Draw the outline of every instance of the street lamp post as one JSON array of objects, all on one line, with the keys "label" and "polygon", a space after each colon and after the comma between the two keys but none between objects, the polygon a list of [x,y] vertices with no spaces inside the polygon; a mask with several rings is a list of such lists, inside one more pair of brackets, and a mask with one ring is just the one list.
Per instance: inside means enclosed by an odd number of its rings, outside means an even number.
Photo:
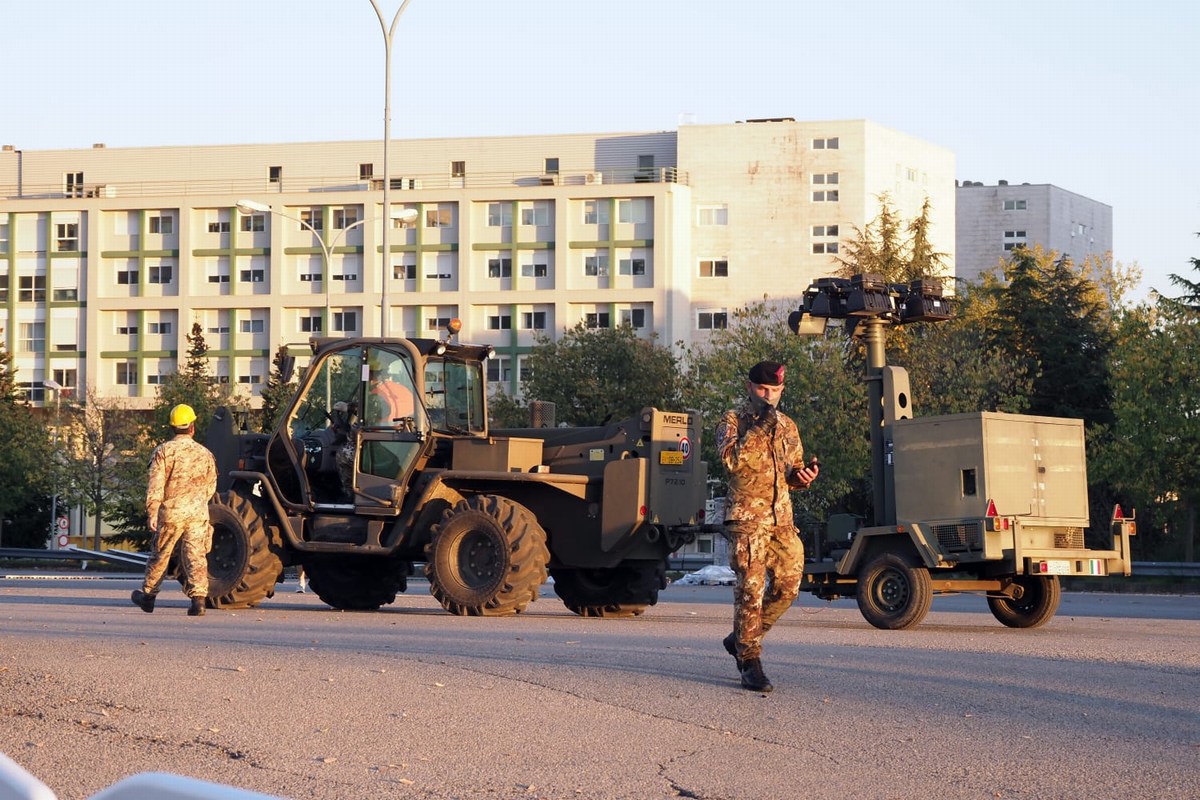
[{"label": "street lamp post", "polygon": [[[297,216],[273,208],[266,204],[247,199],[237,200],[236,206],[239,212],[246,215],[256,213],[274,214],[297,222],[314,235],[320,245],[323,261],[323,286],[325,298],[325,325],[332,327],[330,296],[332,252],[340,238],[353,228],[361,226],[370,221],[365,217],[341,229],[331,242],[326,242],[325,237],[314,226]],[[408,223],[415,219],[418,212],[414,209],[401,209],[394,218]],[[389,226],[388,221],[384,221],[384,232]],[[331,334],[331,329],[323,332]]]},{"label": "street lamp post", "polygon": [[382,283],[380,303],[381,307],[381,337],[389,336],[389,318],[388,289],[390,281],[390,187],[391,183],[389,168],[391,99],[391,58],[394,35],[400,17],[411,0],[404,0],[394,16],[390,26],[386,25],[383,14],[379,7],[377,0],[370,0],[379,20],[385,43],[385,93],[383,147],[383,211],[384,225],[382,237],[382,260],[383,268],[381,272]]},{"label": "street lamp post", "polygon": [[60,404],[62,385],[52,379],[42,380],[42,386],[54,392],[55,396],[55,425],[52,443],[53,456],[55,463],[53,482],[52,506],[50,520],[50,536],[52,543],[52,549],[57,549],[58,489],[58,441],[60,422]]}]

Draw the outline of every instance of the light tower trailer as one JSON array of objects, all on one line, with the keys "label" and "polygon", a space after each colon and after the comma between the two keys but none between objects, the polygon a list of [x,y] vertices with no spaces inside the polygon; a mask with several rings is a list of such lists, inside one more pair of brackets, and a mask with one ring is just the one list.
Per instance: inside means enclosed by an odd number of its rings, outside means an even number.
[{"label": "light tower trailer", "polygon": [[1060,600],[1060,576],[1131,575],[1130,537],[1135,535],[1135,521],[1117,506],[1111,521],[1111,549],[1089,549],[1083,541],[1089,518],[1083,420],[989,412],[914,418],[907,371],[885,363],[885,326],[951,319],[952,305],[935,280],[892,285],[869,273],[851,278],[820,278],[806,291],[801,309],[790,316],[789,324],[796,333],[820,334],[829,319],[842,319],[866,345],[874,504],[872,525],[853,515],[833,515],[810,555],[801,589],[824,599],[854,596],[865,619],[880,629],[905,629],[918,625],[928,613],[934,594],[985,593],[991,613],[1004,625],[1019,628],[1039,627],[1055,616]]}]

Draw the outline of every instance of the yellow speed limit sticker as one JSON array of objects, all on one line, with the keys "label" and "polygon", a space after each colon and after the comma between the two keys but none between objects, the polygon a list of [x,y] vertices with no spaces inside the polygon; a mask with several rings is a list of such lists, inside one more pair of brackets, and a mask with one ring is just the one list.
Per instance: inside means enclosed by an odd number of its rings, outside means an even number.
[{"label": "yellow speed limit sticker", "polygon": [[660,452],[660,464],[665,465],[683,465],[685,456],[683,452],[675,450],[664,450]]}]

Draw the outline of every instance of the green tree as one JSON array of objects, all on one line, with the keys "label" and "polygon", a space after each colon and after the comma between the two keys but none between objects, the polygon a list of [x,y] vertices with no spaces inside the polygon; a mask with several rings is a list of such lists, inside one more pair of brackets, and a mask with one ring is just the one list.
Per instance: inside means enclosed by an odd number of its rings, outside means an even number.
[{"label": "green tree", "polygon": [[880,213],[864,228],[854,227],[854,237],[841,243],[841,253],[837,259],[844,277],[856,274],[879,274],[889,283],[909,283],[913,280],[946,274],[947,255],[934,250],[929,235],[931,224],[931,201],[926,197],[920,215],[906,224],[899,215],[888,194],[879,195]]},{"label": "green tree", "polygon": [[582,426],[603,424],[607,420],[622,419],[637,414],[643,407],[652,406],[663,409],[680,408],[678,360],[673,352],[651,339],[640,338],[632,327],[626,324],[613,328],[588,328],[581,322],[555,342],[543,336],[526,358],[530,374],[523,387],[526,398],[555,403],[557,422]]},{"label": "green tree", "polygon": [[217,407],[230,401],[229,392],[223,392],[218,388],[211,372],[207,356],[208,348],[199,322],[193,324],[190,334],[186,338],[189,346],[186,359],[181,369],[165,378],[159,386],[158,398],[153,415],[157,438],[164,439],[170,437],[169,413],[171,408],[180,403],[190,405],[197,414],[195,439],[204,443],[206,432]]},{"label": "green tree", "polygon": [[797,422],[807,454],[819,456],[822,476],[809,490],[792,495],[799,524],[824,520],[828,513],[839,511],[862,514],[868,510],[871,496],[866,395],[861,373],[848,363],[847,352],[850,345],[840,327],[821,337],[795,337],[785,323],[792,304],[764,301],[733,311],[727,328],[714,331],[707,342],[694,347],[687,353],[683,395],[686,407],[700,410],[705,427],[700,450],[709,465],[710,479],[727,480],[715,451],[715,427],[723,412],[740,404],[747,396],[746,377],[750,367],[761,360],[775,360],[788,366],[780,408]]},{"label": "green tree", "polygon": [[[6,348],[0,345],[0,441],[4,442],[5,456],[0,461],[0,520],[14,518],[28,508],[39,505],[53,493],[55,473],[59,463],[52,447],[52,434],[44,421],[46,417],[44,410],[40,418],[30,406],[17,384],[11,357]],[[49,514],[42,517],[42,534],[39,546],[44,544],[49,535]]]},{"label": "green tree", "polygon": [[262,405],[260,413],[260,430],[265,433],[271,433],[276,429],[295,394],[298,386],[294,373],[294,359],[289,355],[287,345],[280,345],[272,362],[272,371],[261,393]]},{"label": "green tree", "polygon": [[145,422],[139,418],[139,414],[118,399],[102,398],[91,390],[81,405],[72,404],[69,416],[70,422],[64,426],[64,452],[67,456],[65,497],[69,502],[81,504],[93,520],[94,549],[100,549],[102,521],[115,522],[115,508],[123,494],[131,490],[144,500],[145,475],[141,475],[140,484],[130,487],[126,485],[123,461],[137,454],[140,441],[144,438]]},{"label": "green tree", "polygon": [[1089,426],[1111,424],[1111,388],[1108,367],[1115,338],[1116,316],[1100,286],[1089,275],[1091,266],[1077,267],[1068,258],[1038,249],[1017,248],[1005,268],[1006,284],[990,284],[995,300],[991,342],[1014,361],[1031,380],[1028,411],[1032,414],[1085,419]]}]

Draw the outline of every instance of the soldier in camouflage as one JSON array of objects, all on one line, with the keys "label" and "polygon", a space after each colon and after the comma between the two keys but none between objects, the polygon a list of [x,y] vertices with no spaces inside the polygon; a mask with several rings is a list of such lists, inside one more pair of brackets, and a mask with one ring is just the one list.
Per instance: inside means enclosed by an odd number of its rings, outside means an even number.
[{"label": "soldier in camouflage", "polygon": [[803,460],[803,447],[796,423],[776,409],[783,390],[785,365],[763,360],[750,369],[747,382],[748,398],[741,406],[725,413],[716,427],[716,449],[729,477],[729,493],[726,504],[725,535],[731,545],[731,565],[736,573],[734,630],[723,642],[725,649],[735,658],[744,688],[765,693],[773,688],[762,669],[760,658],[763,637],[797,597],[803,575],[804,549],[793,520],[790,490],[807,488],[820,472],[815,458],[806,466]]},{"label": "soldier in camouflage", "polygon": [[147,564],[142,588],[133,592],[130,599],[148,613],[153,612],[156,598],[173,550],[182,541],[182,563],[185,574],[185,593],[191,600],[188,616],[203,616],[208,592],[208,574],[207,555],[211,547],[213,531],[209,517],[208,504],[216,489],[217,474],[214,457],[208,449],[193,440],[196,414],[190,406],[180,404],[171,409],[170,420],[175,436],[155,449],[150,461],[146,505],[148,528],[154,536],[150,558]]}]

